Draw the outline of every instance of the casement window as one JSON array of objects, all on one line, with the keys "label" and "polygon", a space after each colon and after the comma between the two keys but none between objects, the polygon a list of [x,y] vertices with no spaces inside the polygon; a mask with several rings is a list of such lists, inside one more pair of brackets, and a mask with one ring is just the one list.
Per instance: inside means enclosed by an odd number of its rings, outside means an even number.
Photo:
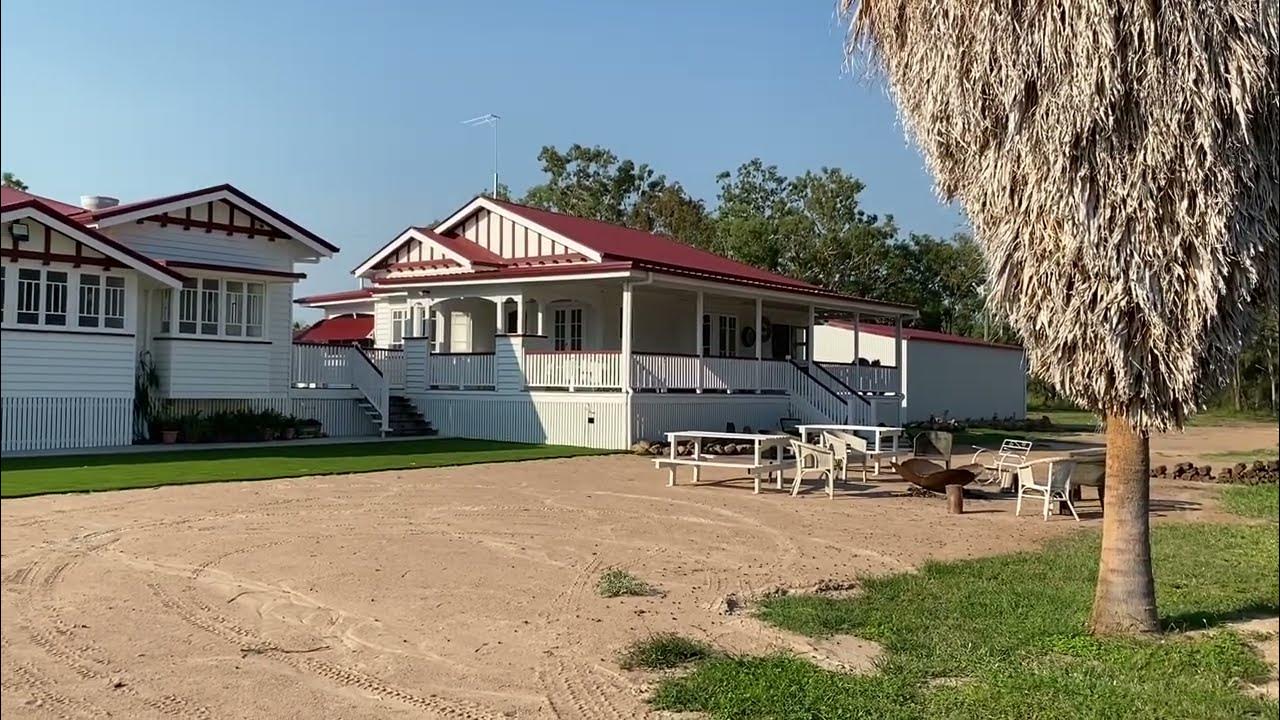
[{"label": "casement window", "polygon": [[[218,336],[232,338],[262,338],[265,334],[265,287],[264,283],[204,278],[185,282],[178,296],[177,335]],[[159,301],[160,331],[165,334],[171,332],[172,292],[161,291]]]},{"label": "casement window", "polygon": [[581,351],[583,346],[583,308],[574,306],[555,308],[553,312],[553,331],[554,351]]},{"label": "casement window", "polygon": [[94,273],[81,273],[79,276],[77,326],[84,328],[99,328],[123,329],[125,321],[125,280],[121,277],[108,275],[104,276]]},{"label": "casement window", "polygon": [[16,323],[27,325],[41,325],[55,327],[67,327],[68,283],[69,274],[65,271],[18,268]]},{"label": "casement window", "polygon": [[101,325],[102,291],[102,277],[96,274],[82,273],[79,278],[78,327],[96,328]]}]

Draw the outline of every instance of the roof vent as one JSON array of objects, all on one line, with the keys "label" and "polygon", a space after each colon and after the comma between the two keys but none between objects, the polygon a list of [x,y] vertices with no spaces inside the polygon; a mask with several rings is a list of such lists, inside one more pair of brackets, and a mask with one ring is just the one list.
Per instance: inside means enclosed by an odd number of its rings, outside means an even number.
[{"label": "roof vent", "polygon": [[104,210],[119,205],[119,199],[114,197],[101,195],[83,195],[79,198],[81,207],[87,210],[92,211]]}]

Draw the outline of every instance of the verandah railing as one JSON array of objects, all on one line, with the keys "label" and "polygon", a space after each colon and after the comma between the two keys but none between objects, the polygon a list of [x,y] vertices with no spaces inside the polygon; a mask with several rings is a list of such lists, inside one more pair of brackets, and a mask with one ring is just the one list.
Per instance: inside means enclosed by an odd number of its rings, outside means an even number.
[{"label": "verandah railing", "polygon": [[524,375],[526,387],[542,389],[550,388],[579,389],[619,389],[622,383],[621,356],[617,351],[589,351],[567,352],[543,351],[524,351]]},{"label": "verandah railing", "polygon": [[[311,343],[294,343],[292,347],[292,384],[296,387],[355,387],[351,374],[358,352],[354,345],[342,345]],[[396,388],[403,387],[405,382],[405,362],[403,350],[387,348],[362,349],[366,356],[382,373],[389,387]]]},{"label": "verandah railing", "polygon": [[852,389],[865,392],[887,393],[900,392],[900,369],[894,366],[878,365],[860,365],[841,363],[824,363],[818,364]]}]

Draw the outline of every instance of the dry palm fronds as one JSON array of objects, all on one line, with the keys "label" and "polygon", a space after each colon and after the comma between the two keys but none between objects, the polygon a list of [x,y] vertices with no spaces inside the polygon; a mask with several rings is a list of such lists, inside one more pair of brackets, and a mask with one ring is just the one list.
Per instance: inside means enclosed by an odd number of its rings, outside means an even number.
[{"label": "dry palm fronds", "polygon": [[962,201],[987,256],[992,308],[1007,318],[1025,341],[1032,371],[1087,408],[1124,417],[1138,431],[1177,427],[1224,380],[1256,310],[1276,295],[1280,206],[1278,195],[1277,4],[1274,0],[1154,0],[1135,2],[1004,0],[842,0],[840,9],[851,22],[847,55],[868,57],[884,71],[906,127],[923,150],[943,197]]}]

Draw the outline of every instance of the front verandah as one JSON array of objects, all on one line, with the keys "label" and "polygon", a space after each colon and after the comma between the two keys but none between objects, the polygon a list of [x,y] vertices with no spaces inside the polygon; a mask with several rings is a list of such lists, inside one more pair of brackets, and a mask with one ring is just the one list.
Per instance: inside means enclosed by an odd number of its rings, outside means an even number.
[{"label": "front verandah", "polygon": [[[812,304],[769,297],[767,292],[709,290],[687,285],[656,283],[651,279],[640,282],[600,281],[535,283],[505,288],[491,295],[454,294],[433,290],[433,295],[408,299],[399,314],[405,320],[404,346],[424,345],[427,353],[422,381],[427,389],[498,389],[501,359],[495,360],[494,352],[512,354],[519,373],[505,389],[609,390],[649,392],[786,392],[790,359],[806,365],[815,321],[825,313],[857,318],[869,315],[826,307],[819,299]],[[897,366],[863,366],[823,363],[824,381],[844,392],[901,393]]]}]

